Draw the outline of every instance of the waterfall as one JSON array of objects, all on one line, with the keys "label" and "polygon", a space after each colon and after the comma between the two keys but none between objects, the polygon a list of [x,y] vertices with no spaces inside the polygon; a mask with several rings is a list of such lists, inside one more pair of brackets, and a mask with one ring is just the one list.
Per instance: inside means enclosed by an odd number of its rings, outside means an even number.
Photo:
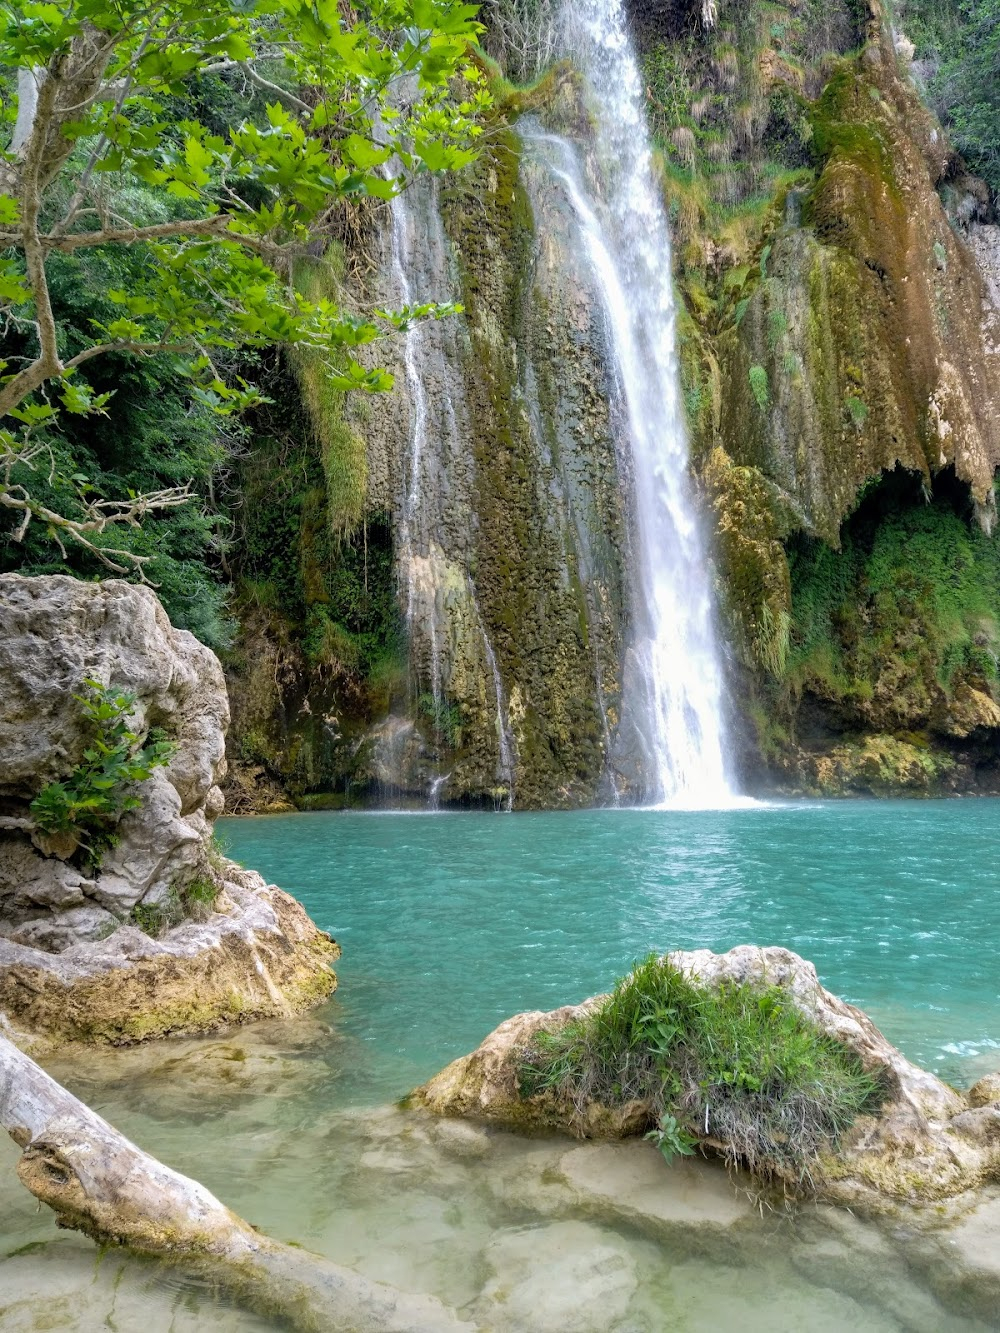
[{"label": "waterfall", "polygon": [[[398,548],[401,576],[405,581],[405,612],[408,641],[413,645],[419,632],[426,634],[430,649],[430,683],[435,710],[442,704],[439,610],[433,570],[428,564],[430,537],[428,466],[427,452],[430,409],[426,380],[426,361],[433,354],[431,330],[418,322],[407,332],[403,346],[403,368],[411,406],[411,414],[398,539]],[[402,194],[393,200],[391,211],[391,264],[394,284],[404,307],[416,304],[411,280],[418,248],[414,238],[416,227],[409,198]],[[424,237],[426,248],[435,254],[444,248],[435,190],[425,213],[431,221],[431,237]],[[435,425],[454,435],[455,418],[450,396],[445,396],[445,422]],[[444,266],[434,265],[439,273]]]},{"label": "waterfall", "polygon": [[567,140],[527,127],[524,138],[535,144],[562,185],[576,217],[600,295],[627,433],[625,468],[632,482],[636,529],[633,556],[635,685],[644,698],[629,701],[640,718],[647,761],[647,799],[684,806],[718,806],[732,799],[725,749],[721,661],[714,626],[714,603],[709,562],[691,488],[678,368],[669,225],[654,170],[639,66],[630,40],[622,0],[564,0],[563,19],[570,53],[590,85],[597,144],[586,173],[576,148]]},{"label": "waterfall", "polygon": [[[405,442],[401,450],[396,532],[399,579],[409,647],[411,710],[432,714],[437,749],[443,748],[441,717],[454,702],[456,660],[479,651],[487,699],[491,688],[495,702],[496,786],[503,791],[506,808],[513,808],[516,754],[500,670],[469,570],[474,558],[476,519],[474,509],[475,470],[470,445],[473,428],[468,416],[463,377],[462,325],[456,320],[412,323],[402,342],[402,376],[408,407]],[[394,300],[404,306],[455,299],[460,287],[443,222],[437,181],[421,180],[392,200],[388,258]],[[428,775],[427,799],[436,809],[451,772]]]}]

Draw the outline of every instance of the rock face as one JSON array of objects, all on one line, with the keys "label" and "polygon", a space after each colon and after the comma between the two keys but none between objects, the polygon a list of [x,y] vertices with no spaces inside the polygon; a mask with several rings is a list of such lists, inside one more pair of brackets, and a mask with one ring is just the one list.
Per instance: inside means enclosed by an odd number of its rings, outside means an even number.
[{"label": "rock face", "polygon": [[0,808],[9,818],[27,818],[30,802],[49,782],[64,779],[81,761],[90,738],[78,698],[88,678],[136,695],[133,729],[143,736],[152,727],[162,728],[177,747],[172,761],[142,784],[142,805],[122,817],[118,841],[92,873],[44,852],[25,830],[0,830],[0,932],[19,943],[51,951],[98,938],[139,905],[159,907],[200,875],[208,875],[207,852],[212,822],[224,807],[218,781],[225,771],[225,733],[230,717],[224,681],[217,657],[186,631],[174,630],[152,590],[117,581],[93,584],[62,576],[27,578],[12,574],[0,576]]},{"label": "rock face", "polygon": [[[582,806],[620,790],[642,788],[635,726],[621,726],[621,672],[631,611],[627,568],[627,484],[621,474],[615,417],[622,412],[607,351],[602,310],[574,213],[540,155],[516,135],[511,108],[496,113],[481,160],[441,190],[425,182],[398,200],[382,237],[378,300],[398,305],[402,270],[409,290],[405,300],[456,300],[466,315],[423,326],[381,354],[396,377],[395,391],[365,404],[366,498],[371,520],[389,514],[396,589],[405,620],[406,685],[362,719],[360,700],[347,681],[349,661],[304,665],[285,674],[280,663],[233,674],[234,768],[241,778],[249,756],[306,806],[315,794],[351,788],[370,799],[394,794],[456,802],[515,803],[520,807]],[[577,81],[564,69],[551,74],[531,110],[546,102],[559,123],[581,117]],[[332,619],[346,619],[320,568],[303,591]]]},{"label": "rock face", "polygon": [[[338,951],[291,898],[222,858],[211,846],[212,823],[224,806],[218,782],[224,773],[228,701],[219,662],[193,635],[173,628],[152,590],[117,581],[93,584],[61,576],[30,578],[5,574],[0,582],[0,1010],[15,1027],[50,1037],[125,1041],[273,1014],[286,1014],[327,995],[336,983],[327,963]],[[136,696],[130,726],[140,737],[160,727],[177,746],[171,761],[135,788],[141,804],[121,817],[115,844],[92,866],[73,837],[47,838],[32,826],[30,803],[47,784],[65,779],[81,761],[90,739],[78,698],[88,678]],[[218,892],[213,908],[155,940],[132,924],[169,926],[185,914],[184,895],[196,880]]]},{"label": "rock face", "polygon": [[[835,1153],[829,1153],[812,1168],[813,1189],[828,1200],[881,1212],[897,1202],[921,1203],[948,1198],[1000,1179],[1000,1102],[994,1080],[983,1080],[968,1100],[933,1076],[913,1065],[889,1043],[865,1014],[822,988],[813,965],[786,949],[740,946],[721,956],[704,951],[670,953],[669,960],[699,984],[711,989],[726,983],[780,986],[807,1017],[857,1054],[868,1071],[879,1071],[889,1094],[878,1117],[861,1117]],[[456,1061],[412,1095],[413,1102],[441,1115],[463,1116],[518,1128],[562,1128],[589,1137],[621,1138],[649,1128],[649,1108],[637,1103],[619,1109],[590,1105],[581,1118],[549,1094],[524,1100],[519,1093],[519,1060],[537,1032],[555,1030],[585,1013],[603,997],[595,997],[582,1005],[519,1015],[500,1025],[476,1051]],[[726,1152],[726,1144],[709,1137],[701,1145],[707,1150]],[[801,1186],[800,1180],[785,1180],[786,1190]]]},{"label": "rock face", "polygon": [[223,887],[212,913],[200,922],[186,921],[155,939],[126,923],[100,943],[77,943],[54,955],[0,937],[0,1027],[9,1026],[21,1045],[99,1042],[120,1045],[172,1035],[191,1035],[257,1019],[290,1017],[328,997],[337,983],[329,964],[339,956],[339,947],[313,924],[300,904],[253,872],[226,863]]}]

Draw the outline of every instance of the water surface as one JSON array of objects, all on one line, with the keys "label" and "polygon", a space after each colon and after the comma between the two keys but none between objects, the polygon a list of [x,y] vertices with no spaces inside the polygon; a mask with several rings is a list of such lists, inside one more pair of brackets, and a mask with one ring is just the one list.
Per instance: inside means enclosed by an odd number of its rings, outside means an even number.
[{"label": "water surface", "polygon": [[[954,1288],[955,1247],[862,1223],[843,1210],[804,1209],[792,1216],[758,1215],[720,1169],[708,1163],[665,1165],[648,1144],[625,1145],[624,1168],[603,1191],[572,1176],[601,1174],[601,1148],[557,1139],[526,1140],[393,1111],[385,1105],[474,1045],[503,1017],[527,1007],[549,1008],[607,988],[634,960],[654,949],[782,943],[815,960],[825,984],[863,1005],[911,1057],[962,1083],[999,1064],[1000,999],[994,959],[1000,939],[1000,909],[993,868],[995,802],[801,805],[705,813],[606,811],[573,814],[307,815],[224,822],[232,854],[294,892],[343,945],[338,995],[311,1016],[198,1041],[170,1042],[49,1062],[55,1075],[151,1153],[202,1182],[257,1226],[406,1290],[433,1293],[493,1333],[710,1333],[729,1327],[759,1333],[983,1333],[995,1326],[981,1300]],[[41,1330],[260,1331],[277,1328],[162,1265],[97,1251],[83,1237],[62,1233],[15,1181],[13,1144],[0,1143],[0,1329],[7,1333]],[[631,1209],[624,1178],[636,1168],[647,1205],[651,1189],[668,1220],[655,1226]]]},{"label": "water surface", "polygon": [[330,1011],[342,1036],[364,1044],[364,1063],[349,1075],[343,1096],[373,1102],[399,1094],[475,1044],[502,1019],[519,1010],[552,1008],[607,989],[638,957],[675,948],[724,950],[738,944],[783,945],[814,961],[825,986],[867,1010],[910,1058],[961,1085],[1000,1065],[1000,893],[996,861],[998,801],[850,802],[763,806],[716,812],[602,810],[573,813],[416,815],[352,813],[277,816],[220,823],[233,856],[289,889],[342,945],[341,990]]}]

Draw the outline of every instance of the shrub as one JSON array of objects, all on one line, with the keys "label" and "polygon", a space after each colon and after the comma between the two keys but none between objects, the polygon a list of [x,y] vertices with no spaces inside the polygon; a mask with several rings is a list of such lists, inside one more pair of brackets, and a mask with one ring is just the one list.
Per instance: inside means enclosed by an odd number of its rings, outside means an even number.
[{"label": "shrub", "polygon": [[32,802],[30,812],[38,830],[47,836],[74,835],[86,851],[86,860],[96,866],[103,852],[115,842],[115,830],[122,814],[141,804],[133,785],[148,779],[155,768],[167,764],[177,748],[160,730],[150,730],[144,744],[139,733],[132,730],[128,721],[135,704],[135,696],[88,678],[86,694],[74,696],[81,705],[91,735],[82,760],[65,781],[49,783]]},{"label": "shrub", "polygon": [[752,365],[749,371],[749,381],[754,398],[759,408],[764,411],[768,408],[770,401],[770,391],[767,371],[762,365]]},{"label": "shrub", "polygon": [[810,1165],[825,1146],[834,1145],[859,1114],[876,1109],[885,1096],[879,1078],[865,1071],[858,1057],[808,1020],[780,987],[733,983],[710,989],[699,987],[669,961],[652,955],[634,968],[590,1014],[554,1032],[542,1032],[522,1058],[520,1085],[523,1097],[548,1091],[569,1102],[579,1116],[590,1102],[613,1107],[636,1101],[648,1104],[653,1136],[668,1158],[689,1151],[698,1138],[711,1138],[723,1145],[726,1156],[759,1174],[790,1168],[807,1179]]},{"label": "shrub", "polygon": [[204,921],[213,910],[221,888],[210,876],[200,876],[179,891],[176,887],[171,888],[165,899],[158,903],[136,903],[131,910],[130,919],[140,929],[155,939],[186,920]]}]

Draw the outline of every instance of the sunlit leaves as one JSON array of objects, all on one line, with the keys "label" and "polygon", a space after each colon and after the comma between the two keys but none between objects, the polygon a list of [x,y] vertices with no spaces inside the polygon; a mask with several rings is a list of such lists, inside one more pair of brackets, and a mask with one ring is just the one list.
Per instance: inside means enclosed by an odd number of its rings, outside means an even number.
[{"label": "sunlit leaves", "polygon": [[22,262],[12,258],[0,259],[0,308],[22,305],[31,299]]},{"label": "sunlit leaves", "polygon": [[[458,307],[426,305],[352,315],[330,300],[306,301],[289,280],[295,264],[326,235],[335,211],[364,196],[389,200],[421,172],[458,170],[472,160],[490,98],[468,51],[480,31],[474,6],[454,0],[367,0],[349,24],[338,0],[66,0],[61,6],[37,0],[0,0],[0,64],[10,71],[41,66],[57,81],[83,48],[101,48],[105,79],[93,98],[67,102],[57,133],[76,147],[41,199],[43,217],[96,245],[140,245],[143,258],[126,284],[106,294],[119,313],[92,320],[92,344],[145,356],[168,352],[190,377],[197,402],[228,415],[260,400],[260,391],[229,373],[244,353],[276,344],[304,349],[322,359],[336,388],[378,392],[391,386],[391,376],[355,360],[356,350],[427,318],[444,318]],[[0,196],[0,223],[9,249],[0,257],[0,306],[30,331],[36,311],[18,241],[21,212],[16,192]],[[90,393],[83,377],[68,375],[16,408],[14,416],[29,433],[53,425],[62,411],[77,415],[104,411],[107,397]],[[209,77],[227,81],[247,111],[223,127],[177,118],[177,100],[199,107],[189,89]],[[144,233],[148,220],[128,202],[144,193],[159,198],[169,235]],[[56,211],[74,198],[77,211],[58,223]],[[105,201],[116,201],[112,221]]]}]

